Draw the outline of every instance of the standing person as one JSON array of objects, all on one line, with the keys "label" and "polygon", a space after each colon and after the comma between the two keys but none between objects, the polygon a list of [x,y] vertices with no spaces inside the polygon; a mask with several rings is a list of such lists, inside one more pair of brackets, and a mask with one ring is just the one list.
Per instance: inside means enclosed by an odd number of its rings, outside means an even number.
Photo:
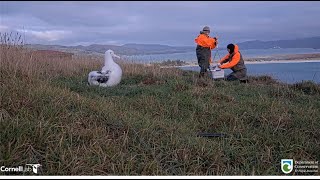
[{"label": "standing person", "polygon": [[212,50],[217,46],[218,42],[216,37],[212,38],[209,36],[210,32],[210,28],[207,26],[206,25],[195,40],[196,45],[197,43],[196,52],[198,63],[201,69],[200,70],[199,78],[205,77],[204,76],[206,72],[209,67],[210,63],[212,63],[211,54],[211,50]]},{"label": "standing person", "polygon": [[219,59],[218,67],[222,69],[225,69],[230,68],[233,72],[229,74],[226,78],[227,82],[228,81],[240,80],[240,82],[247,82],[247,69],[244,63],[244,61],[240,52],[239,49],[238,45],[230,44],[227,47],[229,54],[228,54],[220,60]]}]

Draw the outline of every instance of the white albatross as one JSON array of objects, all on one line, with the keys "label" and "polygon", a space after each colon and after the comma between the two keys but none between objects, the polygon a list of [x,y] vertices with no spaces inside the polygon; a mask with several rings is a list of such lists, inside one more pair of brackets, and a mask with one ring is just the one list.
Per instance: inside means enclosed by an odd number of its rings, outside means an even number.
[{"label": "white albatross", "polygon": [[88,76],[88,81],[89,85],[92,85],[104,87],[109,87],[118,85],[120,83],[122,76],[122,70],[118,64],[113,61],[113,57],[120,58],[118,55],[114,54],[115,53],[111,50],[107,50],[105,53],[105,61],[101,71],[91,71]]}]

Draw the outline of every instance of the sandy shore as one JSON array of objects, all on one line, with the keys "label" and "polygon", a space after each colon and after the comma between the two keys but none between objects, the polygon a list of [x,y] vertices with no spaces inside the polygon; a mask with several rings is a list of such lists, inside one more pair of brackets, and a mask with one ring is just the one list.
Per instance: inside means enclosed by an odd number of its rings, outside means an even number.
[{"label": "sandy shore", "polygon": [[280,60],[264,61],[245,61],[245,64],[262,64],[277,63],[298,63],[313,62],[320,62],[320,59],[316,60],[306,60],[300,59],[302,60]]},{"label": "sandy shore", "polygon": [[[319,60],[281,60],[265,61],[245,61],[245,64],[265,64],[282,63],[299,63],[316,62],[320,62],[320,58]],[[188,63],[187,65],[179,66],[161,66],[161,68],[166,68],[183,67],[198,67],[198,64],[194,63]]]}]

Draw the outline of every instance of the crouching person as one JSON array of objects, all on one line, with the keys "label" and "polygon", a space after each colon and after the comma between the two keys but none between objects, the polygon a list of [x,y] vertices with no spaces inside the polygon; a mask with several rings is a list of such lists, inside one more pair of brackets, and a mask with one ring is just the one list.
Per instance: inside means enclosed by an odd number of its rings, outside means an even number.
[{"label": "crouching person", "polygon": [[223,58],[219,61],[218,65],[221,69],[225,69],[230,68],[233,72],[229,74],[226,78],[227,81],[231,81],[240,80],[240,82],[247,82],[247,69],[244,63],[244,61],[237,45],[231,44],[230,43],[227,47],[229,54],[228,54]]}]

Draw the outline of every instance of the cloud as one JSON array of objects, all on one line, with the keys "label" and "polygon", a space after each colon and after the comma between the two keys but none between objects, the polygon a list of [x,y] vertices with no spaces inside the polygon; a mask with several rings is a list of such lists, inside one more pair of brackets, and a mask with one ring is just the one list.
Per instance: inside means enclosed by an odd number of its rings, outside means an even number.
[{"label": "cloud", "polygon": [[51,41],[55,41],[60,40],[64,38],[73,32],[70,31],[56,30],[38,31],[30,30],[23,30],[19,29],[18,31],[22,33],[27,33],[34,36],[34,37],[39,39],[42,40]]},{"label": "cloud", "polygon": [[152,2],[71,2],[0,2],[0,8],[1,22],[0,31],[9,30],[28,29],[29,42],[66,44],[99,43],[156,43],[174,45],[194,45],[194,39],[204,25],[209,25],[213,31],[212,36],[219,35],[221,43],[237,42],[256,39],[261,40],[292,39],[297,37],[318,36],[320,24],[315,21],[320,18],[320,2],[208,2],[197,2],[193,1],[189,2],[162,2],[158,1]]}]

